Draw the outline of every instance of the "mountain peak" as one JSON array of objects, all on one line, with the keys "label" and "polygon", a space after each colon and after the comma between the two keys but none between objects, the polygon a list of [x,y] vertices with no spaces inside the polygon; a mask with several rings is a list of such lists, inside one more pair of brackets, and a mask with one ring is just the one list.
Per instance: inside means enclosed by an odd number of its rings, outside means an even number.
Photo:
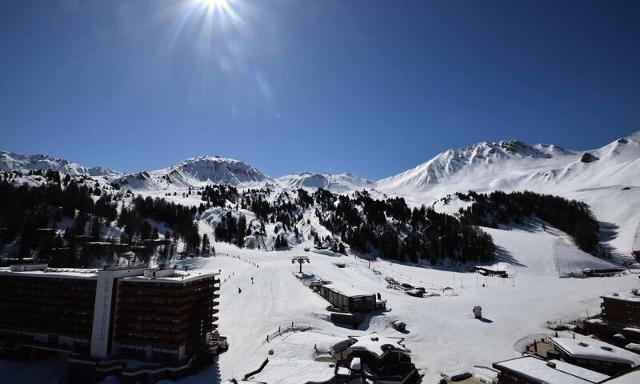
[{"label": "mountain peak", "polygon": [[105,176],[116,176],[121,174],[112,170],[100,167],[86,167],[71,161],[57,158],[47,155],[40,154],[26,155],[3,151],[0,151],[0,170],[6,171],[17,170],[24,170],[28,171],[33,170],[53,170],[72,175]]},{"label": "mountain peak", "polygon": [[452,177],[464,170],[465,172],[478,167],[486,168],[490,166],[494,168],[499,164],[504,164],[506,160],[522,161],[520,160],[546,160],[561,156],[577,155],[557,145],[543,144],[530,145],[518,140],[502,140],[497,142],[482,142],[458,149],[448,149],[414,168],[394,176],[383,179],[378,182],[378,186],[384,189],[391,190],[417,187],[422,188],[440,183],[443,179]]}]

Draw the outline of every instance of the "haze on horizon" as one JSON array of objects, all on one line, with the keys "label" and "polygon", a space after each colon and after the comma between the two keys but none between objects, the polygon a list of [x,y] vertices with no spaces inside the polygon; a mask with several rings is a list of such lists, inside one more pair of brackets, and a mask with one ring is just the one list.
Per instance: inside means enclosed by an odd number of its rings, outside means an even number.
[{"label": "haze on horizon", "polygon": [[213,154],[245,161],[274,176],[300,171],[349,172],[373,179],[389,176],[421,163],[441,151],[478,142],[511,139],[558,144],[573,149],[592,149],[640,128],[640,2],[630,1],[405,1],[321,1],[175,0],[30,2],[7,0],[0,2],[0,150],[22,153],[40,153],[126,172],[166,167],[189,157]]}]

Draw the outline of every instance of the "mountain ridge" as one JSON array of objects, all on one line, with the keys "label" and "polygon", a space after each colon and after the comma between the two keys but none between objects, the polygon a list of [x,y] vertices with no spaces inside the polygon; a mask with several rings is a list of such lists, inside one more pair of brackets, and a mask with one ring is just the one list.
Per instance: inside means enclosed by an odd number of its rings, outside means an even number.
[{"label": "mountain ridge", "polygon": [[274,178],[244,161],[216,156],[200,156],[188,158],[165,168],[128,173],[124,173],[101,167],[87,167],[71,161],[41,154],[27,155],[0,151],[0,170],[30,171],[51,169],[74,175],[101,176],[107,177],[117,184],[127,185],[135,189],[163,189],[173,186],[185,188],[199,186],[209,183],[229,184],[239,186],[279,185],[286,188],[325,188],[341,193],[363,188],[370,188],[392,193],[403,193],[428,190],[452,179],[468,177],[477,168],[493,168],[498,174],[508,161],[527,168],[536,163],[543,171],[530,174],[529,178],[555,178],[568,173],[567,169],[571,164],[580,162],[585,164],[605,160],[618,162],[640,158],[640,151],[626,151],[622,146],[629,143],[635,147],[640,141],[640,130],[599,148],[584,151],[570,150],[554,144],[527,144],[519,140],[484,141],[455,149],[448,149],[417,165],[400,173],[376,180],[372,180],[350,173],[297,172]]}]

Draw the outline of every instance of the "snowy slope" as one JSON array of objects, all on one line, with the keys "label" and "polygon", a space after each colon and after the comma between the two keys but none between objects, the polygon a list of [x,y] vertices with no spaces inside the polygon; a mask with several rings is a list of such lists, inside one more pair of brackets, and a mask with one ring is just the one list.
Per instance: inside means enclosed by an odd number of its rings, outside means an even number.
[{"label": "snowy slope", "polygon": [[[350,335],[363,335],[374,331],[389,337],[403,337],[416,365],[425,375],[424,383],[438,382],[441,373],[458,373],[470,370],[491,375],[473,367],[520,356],[520,340],[554,334],[545,327],[547,321],[568,321],[599,311],[600,295],[637,288],[637,275],[630,274],[619,277],[586,279],[559,278],[553,262],[553,241],[563,238],[562,234],[532,230],[490,230],[496,242],[512,260],[506,262],[516,278],[483,277],[469,272],[440,270],[379,260],[371,262],[347,256],[329,256],[312,252],[306,253],[299,247],[280,252],[239,249],[229,244],[215,243],[219,256],[182,260],[201,270],[222,271],[219,330],[229,339],[230,349],[221,355],[214,365],[194,375],[177,381],[182,384],[219,383],[232,378],[241,379],[245,374],[254,370],[268,357],[270,361],[264,370],[253,378],[257,382],[296,384],[327,379],[334,370],[321,355],[332,345]],[[327,280],[353,285],[360,289],[380,294],[391,310],[372,317],[357,330],[336,326],[328,321],[327,302],[302,284],[293,274],[298,265],[291,265],[291,256],[309,254],[312,263],[303,265],[305,271]],[[55,375],[64,376],[63,361],[44,360],[33,363],[0,362],[0,370],[13,382],[50,383]],[[417,299],[387,286],[386,277],[421,286],[442,296]],[[401,334],[390,327],[394,320],[405,321],[409,333]],[[474,319],[471,308],[481,305],[486,322]],[[442,294],[443,287],[454,287],[453,293]],[[296,332],[287,330],[293,321]],[[119,379],[111,378],[106,382],[117,383]],[[336,263],[344,264],[345,268],[337,268]]]},{"label": "snowy slope", "polygon": [[530,146],[518,141],[511,140],[494,143],[483,142],[467,147],[456,150],[448,150],[421,164],[414,168],[393,176],[378,181],[377,186],[383,190],[406,191],[423,190],[446,182],[455,177],[467,177],[476,169],[487,169],[500,170],[504,164],[543,164],[550,165],[554,163],[552,159],[564,159],[577,156],[575,152],[567,151],[560,147],[551,145],[542,145]]},{"label": "snowy slope", "polygon": [[449,150],[412,169],[391,177],[380,180],[376,185],[379,189],[407,195],[430,192],[436,194],[445,188],[451,190],[451,184],[457,189],[461,187],[477,190],[512,189],[546,189],[550,191],[564,191],[616,185],[625,186],[633,182],[640,173],[640,134],[636,133],[630,137],[617,140],[601,148],[586,152],[570,151],[557,146],[541,144],[530,146],[517,141],[502,141],[498,143],[481,143],[457,150]]},{"label": "snowy slope", "polygon": [[[402,196],[412,205],[434,204],[439,211],[454,213],[465,204],[454,201],[444,204],[439,200],[445,196],[470,190],[479,192],[525,190],[558,195],[583,201],[590,205],[602,227],[603,239],[614,255],[626,258],[632,249],[640,247],[640,175],[640,131],[628,137],[616,140],[605,146],[587,152],[570,150],[554,145],[530,145],[514,140],[491,143],[484,142],[457,150],[449,150],[414,168],[394,176],[377,181],[371,181],[349,173],[333,174],[303,172],[274,179],[253,166],[238,160],[205,156],[187,159],[176,165],[153,171],[146,171],[124,175],[100,168],[87,168],[72,162],[42,155],[20,155],[0,151],[0,170],[55,169],[73,175],[109,175],[92,178],[100,182],[115,182],[125,189],[150,196],[170,198],[177,203],[182,203],[180,196],[190,188],[219,183],[231,184],[240,188],[255,187],[267,187],[280,190],[325,188],[338,193],[346,193],[367,188],[377,198],[383,198],[384,194]],[[38,181],[23,177],[16,181],[37,185]],[[184,203],[199,205],[199,199],[195,196]]]},{"label": "snowy slope", "polygon": [[[264,371],[254,377],[257,382],[300,384],[308,380],[325,381],[332,372],[329,362],[321,360],[322,353],[332,344],[351,335],[363,335],[374,331],[389,337],[404,337],[414,361],[426,376],[425,382],[437,382],[441,372],[461,372],[473,369],[474,365],[490,366],[492,362],[519,356],[516,343],[523,338],[544,333],[551,334],[544,326],[547,321],[568,320],[598,311],[600,294],[628,289],[637,285],[637,276],[633,275],[604,279],[559,279],[553,256],[553,242],[565,239],[561,233],[523,230],[491,230],[496,242],[514,259],[508,264],[516,279],[487,278],[463,271],[438,270],[381,261],[368,262],[344,256],[331,256],[310,252],[311,262],[303,269],[324,279],[354,286],[365,291],[380,292],[391,311],[373,317],[358,330],[335,326],[327,320],[326,301],[306,287],[292,275],[297,267],[291,264],[291,257],[305,252],[298,247],[284,252],[263,252],[236,248],[225,244],[215,244],[218,251],[230,254],[208,259],[202,269],[222,269],[223,280],[220,304],[220,331],[229,337],[230,350],[219,357],[218,364],[180,383],[208,383],[241,377],[259,366],[267,356],[270,360]],[[430,298],[416,298],[387,287],[386,276],[405,282],[423,286],[431,292],[442,293],[442,287],[454,287],[454,293]],[[489,322],[474,320],[471,310],[474,305],[481,305]],[[396,319],[407,323],[408,334],[402,334],[392,329],[391,324]],[[276,333],[279,326],[284,330],[292,323],[299,328],[312,328],[306,331]],[[567,243],[570,252],[580,252],[572,245]],[[344,263],[346,268],[337,268],[336,263]],[[587,261],[579,267],[591,265]]]},{"label": "snowy slope", "polygon": [[373,187],[374,182],[350,173],[331,174],[323,173],[317,173],[304,172],[283,176],[276,179],[281,186],[291,188],[309,188],[314,189],[321,188],[329,190],[336,193],[343,193]]},{"label": "snowy slope", "polygon": [[56,158],[46,155],[25,155],[0,151],[0,171],[19,171],[42,170],[54,170],[68,174],[75,175],[102,176],[117,176],[121,173],[100,167],[86,167],[70,161]]},{"label": "snowy slope", "polygon": [[431,204],[452,193],[473,190],[479,192],[526,190],[580,200],[590,205],[596,217],[603,225],[604,239],[619,256],[628,256],[636,236],[635,232],[640,219],[640,131],[630,136],[616,140],[606,146],[585,152],[568,150],[552,145],[528,145],[515,141],[503,141],[496,143],[481,143],[458,150],[449,150],[410,170],[378,181],[375,186],[379,191],[406,197],[412,204]]},{"label": "snowy slope", "polygon": [[538,277],[549,276],[566,277],[582,277],[584,269],[615,268],[619,266],[612,263],[584,252],[577,247],[568,235],[556,229],[548,227],[544,228],[538,223],[532,223],[525,227],[502,229],[482,228],[491,235],[498,249],[496,262],[495,266],[507,271],[512,275],[524,275]]}]

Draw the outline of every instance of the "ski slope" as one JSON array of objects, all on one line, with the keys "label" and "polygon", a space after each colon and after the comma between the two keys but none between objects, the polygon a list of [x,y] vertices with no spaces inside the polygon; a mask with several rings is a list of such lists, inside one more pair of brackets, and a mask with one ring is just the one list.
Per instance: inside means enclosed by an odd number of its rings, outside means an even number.
[{"label": "ski slope", "polygon": [[[291,265],[290,257],[305,252],[299,249],[282,252],[262,252],[247,250],[227,249],[241,259],[224,256],[211,257],[203,268],[222,268],[224,277],[221,298],[219,330],[229,337],[230,349],[220,357],[218,365],[194,377],[183,379],[183,383],[210,383],[214,371],[222,381],[232,378],[241,379],[244,374],[254,370],[269,356],[270,361],[262,372],[255,376],[255,380],[271,383],[302,383],[308,380],[320,381],[332,377],[329,363],[322,360],[323,352],[332,344],[350,335],[359,335],[375,331],[388,336],[404,337],[416,364],[426,376],[426,382],[434,382],[442,372],[459,372],[472,369],[476,365],[489,365],[494,361],[517,356],[516,342],[528,336],[545,332],[546,321],[566,321],[598,312],[601,294],[630,289],[638,285],[636,275],[597,279],[558,278],[559,272],[592,266],[596,261],[586,257],[570,243],[564,243],[560,252],[561,268],[556,267],[553,244],[566,239],[546,232],[490,230],[499,245],[515,259],[510,265],[516,277],[512,279],[489,278],[455,269],[448,271],[380,261],[371,262],[351,257],[309,253],[313,262],[304,265],[303,269],[324,279],[353,285],[362,290],[381,294],[391,311],[371,317],[358,331],[333,325],[327,320],[326,301],[303,285],[293,274],[298,265]],[[437,297],[417,298],[387,287],[386,276],[425,287],[442,295]],[[272,336],[268,343],[265,336],[277,334],[278,327],[284,329],[292,323],[295,327],[312,329],[304,332],[288,332],[281,336]],[[484,322],[474,319],[470,309],[480,304],[488,321]],[[409,334],[397,333],[390,325],[395,320],[405,321]],[[442,294],[443,287],[453,287],[453,293]],[[346,268],[338,268],[335,263],[344,263]],[[535,253],[530,246],[544,251]]]},{"label": "ski slope", "polygon": [[507,271],[512,275],[522,274],[534,277],[548,277],[555,276],[559,277],[582,276],[583,269],[616,268],[618,265],[587,253],[577,248],[569,236],[554,228],[548,227],[544,228],[536,222],[525,227],[505,229],[482,228],[491,235],[498,250],[497,255],[497,261],[494,266]]}]

